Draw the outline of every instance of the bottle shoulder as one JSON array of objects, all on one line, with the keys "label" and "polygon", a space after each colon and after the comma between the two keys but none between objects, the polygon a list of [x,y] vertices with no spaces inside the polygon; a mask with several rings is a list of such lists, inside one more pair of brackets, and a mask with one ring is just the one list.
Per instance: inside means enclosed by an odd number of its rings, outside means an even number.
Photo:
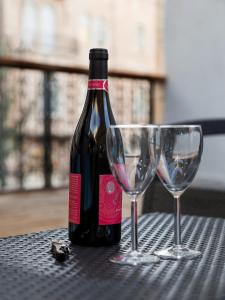
[{"label": "bottle shoulder", "polygon": [[107,93],[91,93],[87,98],[82,113],[75,130],[73,141],[77,144],[79,143],[80,139],[86,139],[90,140],[90,142],[94,143],[98,143],[105,142],[106,131],[109,126],[115,124],[115,120],[112,111]]}]

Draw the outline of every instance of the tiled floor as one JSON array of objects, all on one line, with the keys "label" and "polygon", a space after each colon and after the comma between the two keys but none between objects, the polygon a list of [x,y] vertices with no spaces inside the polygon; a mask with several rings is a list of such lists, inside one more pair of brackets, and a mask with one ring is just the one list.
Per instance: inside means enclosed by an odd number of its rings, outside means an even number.
[{"label": "tiled floor", "polygon": [[[58,190],[47,190],[35,192],[25,192],[4,194],[0,195],[0,237],[27,233],[67,226],[67,219],[68,203],[67,201],[68,193],[67,189],[62,189]],[[130,204],[128,200],[124,198],[123,203],[123,218],[130,216]],[[139,203],[139,211],[140,213],[141,203]]]}]

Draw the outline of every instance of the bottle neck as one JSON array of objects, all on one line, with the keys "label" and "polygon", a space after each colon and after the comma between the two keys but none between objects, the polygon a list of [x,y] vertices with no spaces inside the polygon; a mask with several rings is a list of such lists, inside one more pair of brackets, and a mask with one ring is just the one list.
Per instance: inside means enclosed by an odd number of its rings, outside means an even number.
[{"label": "bottle neck", "polygon": [[107,79],[108,77],[108,69],[107,60],[90,60],[89,71],[89,79],[93,80],[94,79]]}]

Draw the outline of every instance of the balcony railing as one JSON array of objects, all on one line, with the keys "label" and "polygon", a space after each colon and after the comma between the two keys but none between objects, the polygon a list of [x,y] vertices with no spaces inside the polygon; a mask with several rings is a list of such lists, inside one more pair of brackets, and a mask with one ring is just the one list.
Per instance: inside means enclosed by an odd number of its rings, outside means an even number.
[{"label": "balcony railing", "polygon": [[[0,122],[0,191],[61,187],[67,185],[68,162],[71,138],[85,100],[85,95],[88,70],[83,68],[37,62],[6,57],[0,57],[0,111],[1,115]],[[118,123],[159,122],[163,108],[164,99],[163,94],[165,77],[157,74],[141,74],[129,72],[115,71],[111,70],[109,74],[110,80],[110,97],[115,117]]]}]

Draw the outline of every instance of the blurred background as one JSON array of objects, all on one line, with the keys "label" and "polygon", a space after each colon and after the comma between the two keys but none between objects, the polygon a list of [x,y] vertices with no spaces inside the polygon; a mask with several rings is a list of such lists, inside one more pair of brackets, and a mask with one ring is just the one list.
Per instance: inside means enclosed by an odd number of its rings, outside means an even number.
[{"label": "blurred background", "polygon": [[[143,122],[164,123],[195,119],[224,118],[225,76],[225,40],[223,39],[225,22],[225,2],[221,0],[200,0],[196,1],[172,0],[44,0],[0,0],[0,236],[11,235],[67,225],[67,205],[68,163],[71,139],[84,103],[87,86],[88,56],[89,48],[104,47],[109,49],[110,97],[115,117],[118,123],[139,123]],[[197,184],[202,182],[224,188],[225,164],[222,157],[225,152],[225,143],[217,137],[205,140],[205,147],[202,164],[196,180]],[[124,216],[130,215],[125,201]]]}]

